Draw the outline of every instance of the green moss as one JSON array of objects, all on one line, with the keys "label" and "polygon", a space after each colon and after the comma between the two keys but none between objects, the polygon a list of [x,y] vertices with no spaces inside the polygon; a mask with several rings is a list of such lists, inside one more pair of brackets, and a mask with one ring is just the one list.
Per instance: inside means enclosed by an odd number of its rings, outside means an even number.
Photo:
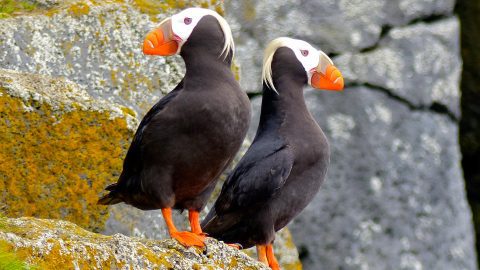
[{"label": "green moss", "polygon": [[[225,267],[231,269],[237,269],[254,270],[258,268],[254,262],[239,255],[237,251],[227,250],[225,246],[213,240],[209,240],[209,254],[215,254],[221,257],[218,261],[207,261],[201,248],[192,248],[186,249],[173,239],[159,240],[150,240],[120,236],[107,236],[89,232],[71,223],[57,220],[28,218],[10,219],[5,220],[8,224],[8,230],[0,230],[0,242],[5,240],[7,252],[15,251],[15,257],[29,262],[35,265],[40,269],[124,269],[128,267],[138,269],[177,269],[181,264],[190,265],[192,269],[224,269],[228,260],[233,267]],[[9,233],[9,238],[5,232]]]},{"label": "green moss", "polygon": [[19,258],[16,254],[11,251],[11,247],[9,246],[7,242],[1,241],[0,242],[0,270],[22,270],[35,269],[29,265]]},{"label": "green moss", "polygon": [[[35,102],[26,105],[19,99],[10,97],[0,88],[0,117],[0,129],[6,132],[0,132],[0,190],[7,190],[0,194],[0,201],[5,204],[4,212],[9,217],[32,216],[38,217],[64,219],[96,231],[102,229],[106,219],[107,207],[95,205],[99,195],[107,184],[116,181],[121,170],[123,158],[131,136],[124,119],[110,119],[109,113],[78,110],[64,113],[56,112],[48,105]],[[25,107],[31,107],[33,111],[25,113]]]},{"label": "green moss", "polygon": [[37,6],[36,4],[30,1],[14,0],[0,0],[0,18],[10,17],[13,13],[22,12],[29,12],[34,10]]}]

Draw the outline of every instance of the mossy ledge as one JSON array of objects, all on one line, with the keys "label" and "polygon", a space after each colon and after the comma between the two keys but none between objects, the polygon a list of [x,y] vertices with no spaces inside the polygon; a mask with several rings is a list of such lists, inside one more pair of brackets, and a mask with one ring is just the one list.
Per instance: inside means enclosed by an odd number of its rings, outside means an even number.
[{"label": "mossy ledge", "polygon": [[122,160],[133,133],[132,128],[136,125],[135,119],[119,107],[107,102],[92,98],[76,84],[64,79],[0,69],[0,145],[0,208],[10,217],[33,216],[37,217],[65,219],[95,231],[102,229],[107,216],[107,208],[96,205],[98,196],[106,185],[116,180],[121,170]]},{"label": "mossy ledge", "polygon": [[27,263],[41,269],[187,269],[242,269],[249,270],[270,269],[241,252],[211,238],[206,239],[206,248],[202,249],[193,247],[185,248],[172,239],[160,240],[149,240],[128,237],[118,234],[111,236],[107,236],[89,232],[70,222],[59,220],[28,218],[4,218],[2,222],[6,225],[0,229],[0,241],[5,242],[11,252],[15,252],[17,257],[23,259]]}]

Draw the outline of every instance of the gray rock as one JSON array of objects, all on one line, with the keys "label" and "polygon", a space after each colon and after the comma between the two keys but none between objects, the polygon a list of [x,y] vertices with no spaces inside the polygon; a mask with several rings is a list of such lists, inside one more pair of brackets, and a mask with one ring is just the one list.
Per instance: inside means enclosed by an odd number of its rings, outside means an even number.
[{"label": "gray rock", "polygon": [[[327,180],[314,200],[290,226],[296,243],[304,257],[302,261],[306,269],[476,269],[476,260],[473,245],[473,235],[470,210],[466,202],[463,179],[459,165],[460,156],[457,142],[458,132],[456,124],[447,117],[428,111],[411,111],[407,106],[391,99],[387,95],[362,87],[346,89],[344,93],[306,92],[307,105],[329,139],[331,147],[331,162]],[[260,101],[259,97],[252,103],[258,115]]]},{"label": "gray rock", "polygon": [[365,53],[346,53],[334,59],[334,61],[344,76],[347,84],[352,83],[366,83],[388,89],[397,95],[407,100],[415,106],[429,106],[435,102],[444,105],[458,117],[460,113],[458,103],[459,95],[457,90],[461,68],[461,60],[459,56],[459,23],[457,18],[453,17],[433,23],[420,23],[405,27],[395,28],[382,40],[376,49]]},{"label": "gray rock", "polygon": [[295,1],[291,0],[273,1],[266,0],[254,1],[225,1],[228,19],[232,26],[236,40],[238,61],[241,67],[241,83],[250,92],[259,91],[258,86],[262,54],[263,49],[270,40],[280,36],[288,36],[300,38],[310,42],[327,52],[355,52],[361,49],[369,47],[377,43],[381,35],[383,27],[403,25],[413,20],[433,15],[448,15],[452,13],[455,2],[454,0],[442,0],[438,1],[426,0],[419,1],[409,0],[382,1],[374,0],[343,0],[313,1],[309,0]]},{"label": "gray rock", "polygon": [[[178,57],[169,58],[144,56],[141,50],[144,36],[155,25],[150,16],[142,13],[132,5],[123,3],[96,4],[89,1],[64,6],[60,9],[52,11],[50,15],[36,14],[29,16],[20,16],[2,20],[0,31],[0,68],[4,68],[55,76],[63,76],[83,86],[91,95],[134,108],[138,112],[144,112],[163,94],[172,89],[181,78],[183,68]],[[45,1],[45,4],[54,5],[60,1]],[[168,14],[162,14],[161,19]]]}]

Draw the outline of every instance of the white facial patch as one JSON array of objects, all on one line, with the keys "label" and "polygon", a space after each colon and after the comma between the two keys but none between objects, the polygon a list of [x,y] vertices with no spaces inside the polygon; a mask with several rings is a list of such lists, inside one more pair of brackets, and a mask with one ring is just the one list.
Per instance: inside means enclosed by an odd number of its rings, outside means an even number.
[{"label": "white facial patch", "polygon": [[202,18],[207,15],[211,15],[216,18],[219,23],[221,28],[224,33],[225,42],[224,47],[222,53],[227,52],[234,49],[233,40],[230,27],[223,17],[222,18],[219,14],[212,10],[201,8],[188,8],[176,14],[171,17],[172,29],[173,34],[179,45],[178,53],[185,42],[187,41],[194,29]]},{"label": "white facial patch", "polygon": [[295,39],[291,39],[284,45],[292,50],[299,61],[303,66],[305,70],[308,77],[308,83],[310,84],[311,79],[313,72],[319,64],[320,56],[320,52],[308,43],[304,41]]},{"label": "white facial patch", "polygon": [[308,43],[301,40],[284,37],[280,37],[270,42],[265,51],[262,74],[263,79],[272,89],[276,90],[273,84],[271,65],[275,51],[281,47],[287,47],[291,49],[304,68],[308,77],[308,82],[311,86],[311,79],[314,71],[319,71],[325,73],[327,66],[333,64],[332,60],[323,52],[316,49]]}]

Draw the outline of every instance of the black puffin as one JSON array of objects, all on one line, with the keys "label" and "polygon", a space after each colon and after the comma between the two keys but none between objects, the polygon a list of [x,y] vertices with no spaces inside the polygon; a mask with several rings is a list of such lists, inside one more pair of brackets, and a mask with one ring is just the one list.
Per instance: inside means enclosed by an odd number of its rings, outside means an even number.
[{"label": "black puffin", "polygon": [[246,249],[256,244],[259,260],[266,263],[273,269],[279,269],[272,247],[276,232],[285,226],[304,209],[318,191],[325,177],[329,161],[329,147],[327,139],[321,129],[307,109],[303,95],[303,87],[308,84],[318,89],[331,90],[343,90],[343,77],[327,55],[304,41],[284,37],[273,40],[266,48],[263,64],[263,94],[260,121],[256,135],[249,149],[224,184],[220,194],[214,205],[202,223],[203,230],[210,236],[229,243],[237,243]]},{"label": "black puffin", "polygon": [[[184,60],[186,68],[186,74],[179,84],[169,93],[154,105],[141,121],[125,158],[122,172],[117,183],[107,186],[108,194],[99,199],[98,204],[109,205],[123,202],[143,210],[161,209],[171,237],[176,239],[185,246],[204,246],[204,239],[199,220],[199,212],[205,205],[212,192],[218,177],[230,163],[241,146],[249,126],[250,116],[250,104],[246,93],[241,90],[231,71],[234,45],[230,28],[225,20],[215,11],[201,8],[188,8],[161,22],[159,27],[148,34],[143,45],[143,54],[166,56],[180,54]],[[191,232],[181,232],[176,229],[171,216],[172,209],[188,210]]]}]

